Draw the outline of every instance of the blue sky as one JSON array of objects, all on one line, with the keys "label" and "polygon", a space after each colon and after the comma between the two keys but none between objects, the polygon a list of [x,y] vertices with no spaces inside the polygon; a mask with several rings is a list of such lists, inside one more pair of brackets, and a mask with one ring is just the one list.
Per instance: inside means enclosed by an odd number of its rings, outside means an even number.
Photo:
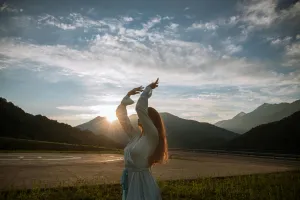
[{"label": "blue sky", "polygon": [[[22,1],[2,1],[0,12],[0,95],[32,114],[41,114],[53,119],[73,125],[77,125],[98,116],[111,116],[122,98],[130,89],[141,85],[145,86],[159,77],[161,85],[154,91],[149,104],[161,112],[169,112],[184,118],[213,123],[220,120],[230,118],[241,111],[249,112],[265,102],[270,103],[291,102],[300,98],[300,2],[293,0],[236,1],[202,0],[186,1],[180,0],[124,1],[118,0],[104,1],[67,1],[26,0]],[[129,114],[134,113],[134,106],[129,106]],[[133,100],[137,100],[138,96],[133,96]]]}]

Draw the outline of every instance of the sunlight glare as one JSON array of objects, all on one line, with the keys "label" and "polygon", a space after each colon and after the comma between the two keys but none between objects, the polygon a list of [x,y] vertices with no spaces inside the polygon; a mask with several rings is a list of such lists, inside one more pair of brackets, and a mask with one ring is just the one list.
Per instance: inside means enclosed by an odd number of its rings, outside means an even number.
[{"label": "sunlight glare", "polygon": [[117,119],[117,116],[116,118],[115,113],[110,113],[112,114],[108,114],[105,116],[107,120],[111,123]]}]

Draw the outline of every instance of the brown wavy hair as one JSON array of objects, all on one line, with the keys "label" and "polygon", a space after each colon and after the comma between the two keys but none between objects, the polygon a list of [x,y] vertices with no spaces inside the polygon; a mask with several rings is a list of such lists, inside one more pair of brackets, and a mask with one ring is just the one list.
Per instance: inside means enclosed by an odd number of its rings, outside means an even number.
[{"label": "brown wavy hair", "polygon": [[164,123],[159,113],[154,108],[150,107],[148,107],[148,115],[157,129],[158,131],[159,138],[159,142],[153,154],[148,158],[148,162],[150,166],[153,166],[155,164],[162,164],[167,162],[168,160],[168,145],[166,135],[166,131]]}]

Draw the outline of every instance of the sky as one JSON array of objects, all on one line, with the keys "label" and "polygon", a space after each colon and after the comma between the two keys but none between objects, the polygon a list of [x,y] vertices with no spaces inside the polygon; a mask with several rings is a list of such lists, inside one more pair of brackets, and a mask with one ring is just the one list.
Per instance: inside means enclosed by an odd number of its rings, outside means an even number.
[{"label": "sky", "polygon": [[[264,103],[292,102],[300,98],[300,2],[293,0],[257,0],[253,1],[217,0],[138,0],[134,1],[112,0],[66,0],[62,1],[34,0],[0,0],[0,95],[30,113],[44,115],[51,119],[74,126],[88,121],[97,116],[106,116],[112,118],[119,103],[130,89],[140,86],[146,86],[159,77],[161,81],[149,100],[149,105],[161,112],[168,112],[183,118],[212,123],[231,118],[242,111],[249,112]],[[128,107],[128,114],[135,114],[134,105]],[[138,95],[131,97],[136,103]]]}]

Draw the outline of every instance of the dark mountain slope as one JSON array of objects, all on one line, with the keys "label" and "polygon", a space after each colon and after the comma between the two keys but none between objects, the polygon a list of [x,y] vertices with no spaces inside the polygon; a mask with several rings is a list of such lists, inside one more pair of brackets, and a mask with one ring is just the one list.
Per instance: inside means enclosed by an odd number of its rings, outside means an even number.
[{"label": "dark mountain slope", "polygon": [[7,102],[5,98],[0,98],[0,137],[7,137],[27,139],[46,141],[66,143],[77,144],[82,144],[103,146],[112,148],[121,147],[120,144],[117,143],[104,136],[97,136],[90,131],[82,131],[69,125],[55,121],[56,120],[51,120],[44,116],[38,115],[34,116],[25,112],[20,108],[16,106],[11,102]]},{"label": "dark mountain slope", "polygon": [[261,125],[252,129],[246,133],[228,142],[224,147],[231,150],[247,150],[275,152],[288,153],[300,153],[300,111],[299,111],[279,121]]}]

